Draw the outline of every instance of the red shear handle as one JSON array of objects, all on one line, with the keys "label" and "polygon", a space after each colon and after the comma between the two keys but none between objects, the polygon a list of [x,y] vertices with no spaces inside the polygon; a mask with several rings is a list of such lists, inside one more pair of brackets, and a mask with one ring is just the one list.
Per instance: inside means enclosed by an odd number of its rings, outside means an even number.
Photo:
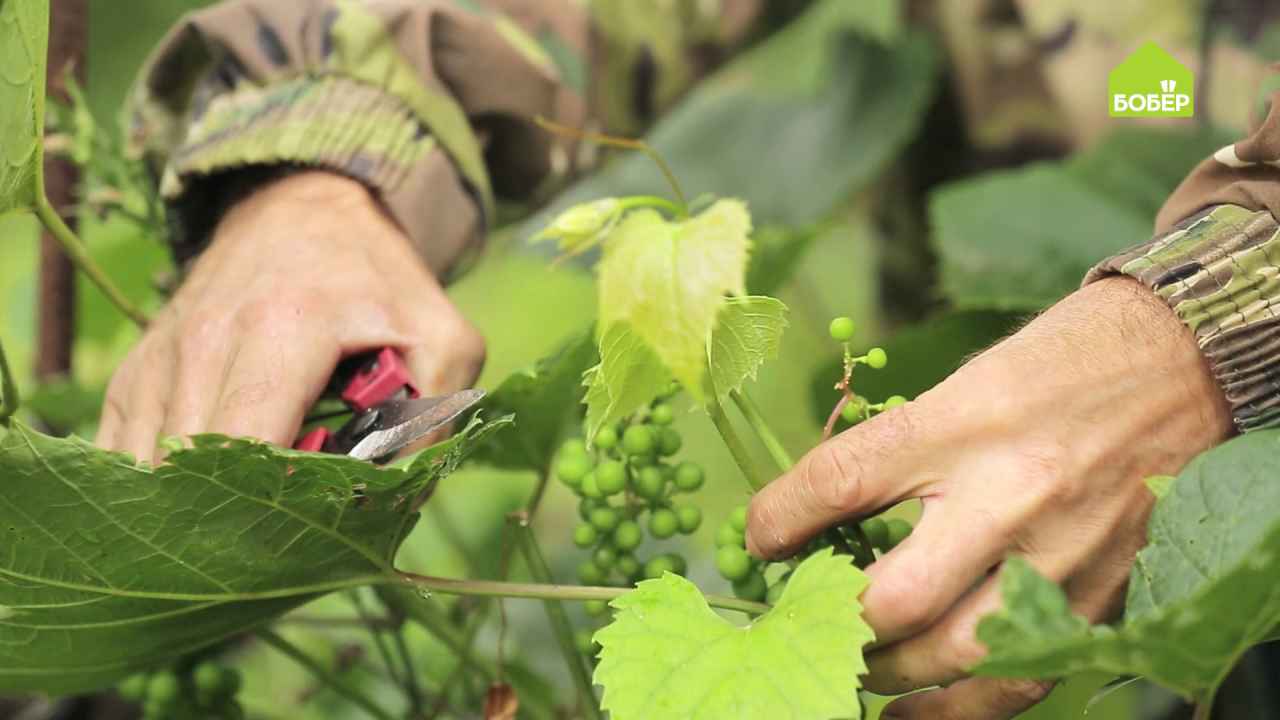
[{"label": "red shear handle", "polygon": [[362,364],[341,393],[341,399],[355,412],[363,412],[390,399],[403,388],[406,389],[410,398],[418,398],[419,394],[399,353],[391,348],[381,348],[371,360]]},{"label": "red shear handle", "polygon": [[[355,413],[364,412],[391,399],[403,390],[411,398],[417,398],[421,396],[414,384],[400,354],[392,348],[383,348],[361,363],[341,393],[341,399]],[[321,427],[307,433],[295,442],[294,449],[312,452],[323,452],[332,434],[329,429]]]}]

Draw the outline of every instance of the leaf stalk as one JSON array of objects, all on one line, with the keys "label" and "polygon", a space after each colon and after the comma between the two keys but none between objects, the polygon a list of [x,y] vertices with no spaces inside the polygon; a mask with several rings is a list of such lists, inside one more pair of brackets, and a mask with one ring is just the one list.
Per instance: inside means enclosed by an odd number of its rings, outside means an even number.
[{"label": "leaf stalk", "polygon": [[149,321],[147,315],[134,305],[112,281],[97,263],[92,259],[80,238],[75,234],[51,205],[42,193],[35,208],[36,215],[61,246],[63,250],[75,266],[89,278],[111,303],[140,328],[145,329]]},{"label": "leaf stalk", "polygon": [[20,397],[18,388],[4,350],[3,343],[0,341],[0,425],[8,426],[9,420],[20,406]]}]

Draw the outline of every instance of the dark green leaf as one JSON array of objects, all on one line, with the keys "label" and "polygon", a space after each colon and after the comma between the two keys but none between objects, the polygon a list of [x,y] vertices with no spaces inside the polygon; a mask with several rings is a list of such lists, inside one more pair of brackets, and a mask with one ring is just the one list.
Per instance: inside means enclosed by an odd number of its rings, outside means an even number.
[{"label": "dark green leaf", "polygon": [[103,687],[134,671],[172,662],[176,657],[263,623],[321,593],[362,584],[394,581],[394,553],[417,519],[413,500],[455,467],[482,436],[510,419],[472,424],[456,437],[386,470],[345,457],[294,452],[247,440],[199,435],[191,449],[175,452],[158,468],[135,465],[129,456],[100,450],[79,439],[54,439],[17,424],[0,433],[0,548],[0,692],[71,692]]},{"label": "dark green leaf", "polygon": [[1014,677],[1059,677],[1095,669],[1121,675],[1140,675],[1191,698],[1207,698],[1247,647],[1267,639],[1280,618],[1280,589],[1275,580],[1280,569],[1280,483],[1275,482],[1276,457],[1280,456],[1280,431],[1263,431],[1240,437],[1191,461],[1157,505],[1150,523],[1148,547],[1140,552],[1131,574],[1124,622],[1116,628],[1090,625],[1071,613],[1062,590],[1036,573],[1024,560],[1007,561],[1001,581],[1005,607],[979,622],[978,637],[991,651],[976,673]]},{"label": "dark green leaf", "polygon": [[[660,121],[647,139],[671,165],[689,198],[708,193],[745,200],[758,224],[806,225],[820,220],[853,191],[868,181],[911,139],[934,91],[935,51],[923,34],[896,32],[894,23],[877,21],[869,32],[861,3],[827,0],[702,84]],[[667,185],[648,157],[636,153],[622,158],[564,193],[553,206],[531,219],[521,233],[527,237],[544,228],[563,208],[604,197],[667,193]],[[891,46],[881,42],[883,38],[898,38]]]},{"label": "dark green leaf", "polygon": [[960,309],[1036,310],[1073,291],[1091,266],[1112,253],[1150,239],[1156,209],[1195,164],[1226,142],[1220,132],[1155,129],[1128,129],[1064,163],[1044,163],[1013,171],[999,172],[947,185],[931,195],[929,213],[935,231],[933,241],[939,257],[942,293]]},{"label": "dark green leaf", "polygon": [[553,355],[538,361],[534,367],[517,372],[509,377],[491,393],[480,406],[480,412],[490,416],[510,413],[515,415],[515,423],[511,430],[497,434],[479,449],[475,459],[503,468],[542,471],[549,466],[564,429],[577,420],[584,391],[582,381],[584,372],[596,363],[598,358],[592,333],[588,331],[573,338]]}]

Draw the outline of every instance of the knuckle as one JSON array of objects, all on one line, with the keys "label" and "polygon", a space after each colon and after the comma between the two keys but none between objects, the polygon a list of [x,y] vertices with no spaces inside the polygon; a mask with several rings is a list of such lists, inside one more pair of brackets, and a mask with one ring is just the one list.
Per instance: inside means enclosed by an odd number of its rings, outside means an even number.
[{"label": "knuckle", "polygon": [[1080,472],[1073,466],[1069,453],[1060,445],[1052,443],[1025,444],[1018,449],[1008,468],[1015,475],[1018,484],[1030,497],[1034,507],[1043,510],[1076,505],[1087,497],[1089,489],[1086,473]]},{"label": "knuckle", "polygon": [[1008,710],[1020,710],[1039,703],[1047,697],[1054,687],[1054,683],[1050,681],[1038,680],[1002,680],[998,682],[996,692],[998,706]]},{"label": "knuckle", "polygon": [[949,660],[949,671],[953,679],[967,672],[979,663],[987,654],[985,647],[978,641],[976,632],[977,626],[977,617],[952,623],[946,630],[944,636],[944,641]]},{"label": "knuckle", "polygon": [[305,317],[311,301],[304,296],[294,292],[284,291],[270,295],[256,295],[243,304],[236,313],[236,320],[240,328],[252,332],[276,332],[294,327]]},{"label": "knuckle", "polygon": [[841,439],[836,439],[806,456],[798,468],[799,491],[816,503],[820,512],[839,514],[851,513],[860,506],[863,496],[862,470],[856,453]]},{"label": "knuckle", "polygon": [[227,314],[214,308],[199,308],[188,314],[183,323],[183,328],[177,342],[177,352],[182,359],[195,359],[212,349],[220,347],[224,344],[229,327]]}]

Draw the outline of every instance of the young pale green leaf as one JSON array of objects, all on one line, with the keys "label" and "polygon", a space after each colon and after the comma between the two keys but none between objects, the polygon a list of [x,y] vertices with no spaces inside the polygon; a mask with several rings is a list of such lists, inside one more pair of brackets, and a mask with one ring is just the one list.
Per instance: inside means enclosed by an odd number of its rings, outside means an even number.
[{"label": "young pale green leaf", "polygon": [[804,718],[816,720],[860,717],[858,676],[867,672],[861,650],[875,635],[862,618],[858,597],[867,585],[867,577],[850,563],[850,558],[825,550],[807,558],[794,572],[777,606],[747,627],[736,627],[712,611],[693,583],[673,574],[640,583],[637,588],[611,602],[616,611],[614,621],[594,636],[602,648],[594,680],[604,687],[602,706],[614,720],[670,719],[737,720],[744,718]]},{"label": "young pale green leaf", "polygon": [[1001,580],[1005,608],[981,620],[977,637],[989,647],[989,656],[974,670],[980,674],[1014,677],[1059,677],[1092,670],[1145,677],[1191,698],[1207,698],[1247,647],[1267,639],[1280,619],[1280,590],[1274,582],[1280,568],[1280,484],[1275,482],[1275,459],[1280,451],[1280,431],[1265,431],[1242,436],[1193,460],[1158,502],[1150,523],[1148,547],[1140,552],[1131,575],[1124,622],[1117,627],[1092,626],[1071,613],[1062,590],[1019,560],[1007,562]]},{"label": "young pale green leaf", "polygon": [[49,20],[49,0],[0,0],[0,215],[16,210],[33,209],[42,195],[42,173],[46,62]]},{"label": "young pale green leaf", "polygon": [[709,389],[707,394],[718,396],[722,401],[732,392],[740,389],[747,380],[754,380],[760,367],[766,360],[776,357],[787,322],[787,306],[779,300],[765,296],[748,296],[728,299],[707,345]]},{"label": "young pale green leaf", "polygon": [[744,295],[751,220],[745,205],[737,200],[721,199],[690,220],[670,222],[653,210],[636,210],[625,217],[605,241],[605,252],[599,266],[599,296],[600,328],[603,332],[623,320],[654,352],[671,373],[694,397],[701,400],[703,376],[706,368],[706,345],[727,295]]},{"label": "young pale green leaf", "polygon": [[503,381],[481,404],[479,412],[489,417],[505,414],[515,414],[514,431],[500,433],[476,452],[476,459],[503,468],[542,471],[549,466],[563,431],[580,409],[580,402],[583,396],[582,374],[597,361],[597,353],[592,333],[584,332],[570,340],[554,354],[537,362],[534,367],[516,372]]},{"label": "young pale green leaf", "polygon": [[324,592],[363,584],[396,581],[392,563],[396,550],[416,521],[413,501],[453,468],[495,424],[472,424],[455,438],[385,470],[347,457],[295,452],[251,441],[212,436],[196,436],[193,447],[170,454],[167,464],[152,468],[135,464],[129,456],[100,450],[77,438],[56,440],[16,423],[0,434],[0,475],[6,483],[0,501],[0,603],[8,616],[0,620],[0,693],[32,692],[67,693],[104,687],[133,672],[172,662],[177,657],[264,623]]},{"label": "young pale green leaf", "polygon": [[553,239],[562,253],[570,256],[580,254],[598,245],[608,236],[623,214],[624,207],[617,198],[610,197],[573,206],[560,213],[549,225],[529,240],[534,243]]},{"label": "young pale green leaf", "polygon": [[585,374],[583,383],[587,388],[585,401],[587,405],[586,424],[587,437],[592,439],[603,425],[622,419],[662,393],[670,384],[671,374],[652,349],[631,327],[629,323],[622,321],[614,324],[607,329],[600,341],[600,363]]}]

